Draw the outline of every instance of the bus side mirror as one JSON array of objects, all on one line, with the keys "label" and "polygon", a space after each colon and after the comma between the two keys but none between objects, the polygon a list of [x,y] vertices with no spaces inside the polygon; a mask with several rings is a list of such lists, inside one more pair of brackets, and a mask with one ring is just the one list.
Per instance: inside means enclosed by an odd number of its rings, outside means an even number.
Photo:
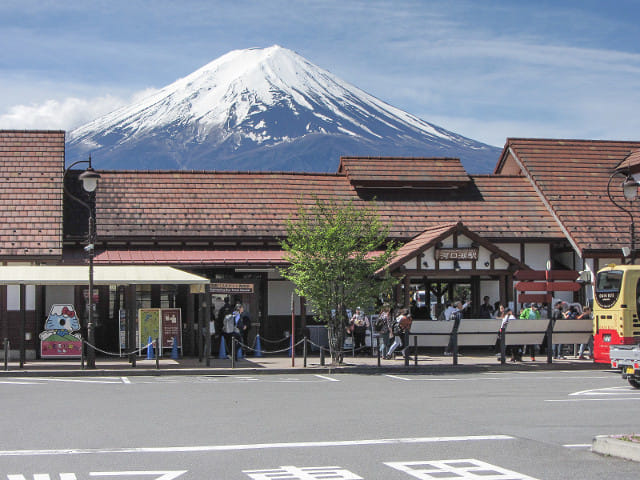
[{"label": "bus side mirror", "polygon": [[579,283],[590,283],[592,282],[592,278],[591,271],[587,270],[584,270],[579,272],[579,276],[576,281]]}]

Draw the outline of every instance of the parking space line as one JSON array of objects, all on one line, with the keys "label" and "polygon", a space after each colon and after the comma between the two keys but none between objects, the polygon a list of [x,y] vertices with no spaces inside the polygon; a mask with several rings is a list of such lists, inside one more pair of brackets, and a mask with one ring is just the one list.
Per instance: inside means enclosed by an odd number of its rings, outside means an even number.
[{"label": "parking space line", "polygon": [[323,379],[329,381],[335,382],[339,382],[340,380],[334,378],[321,375],[317,374],[315,376],[321,379]]},{"label": "parking space line", "polygon": [[507,435],[478,435],[474,436],[424,437],[369,439],[338,441],[284,442],[280,443],[237,444],[223,445],[181,446],[149,447],[132,447],[96,449],[71,448],[61,449],[5,450],[0,451],[0,457],[15,456],[42,456],[104,454],[142,453],[193,453],[225,451],[265,450],[272,449],[305,448],[389,445],[480,441],[494,441],[513,440],[514,437]]}]

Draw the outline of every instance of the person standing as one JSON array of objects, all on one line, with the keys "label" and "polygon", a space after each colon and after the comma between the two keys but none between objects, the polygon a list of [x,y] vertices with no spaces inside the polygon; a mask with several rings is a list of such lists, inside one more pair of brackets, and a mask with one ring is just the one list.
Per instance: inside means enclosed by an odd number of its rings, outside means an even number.
[{"label": "person standing", "polygon": [[379,315],[376,321],[375,326],[376,331],[378,332],[380,356],[384,358],[386,356],[386,352],[390,342],[390,336],[393,323],[389,305],[385,303],[382,307]]},{"label": "person standing", "polygon": [[355,312],[350,321],[353,333],[354,343],[354,347],[356,351],[363,349],[366,345],[365,338],[366,340],[366,332],[370,325],[368,317],[363,313],[361,308],[357,307]]},{"label": "person standing", "polygon": [[[392,336],[394,340],[385,358],[386,359],[391,359],[393,354],[397,348],[403,345],[405,334],[409,332],[412,321],[407,309],[401,309],[393,324],[392,332]],[[404,356],[406,356],[406,352],[408,345],[405,345],[402,351]]]},{"label": "person standing", "polygon": [[[563,309],[563,301],[558,301],[555,305],[551,316],[553,324],[554,328],[556,320],[564,318]],[[553,358],[556,359],[565,357],[562,354],[563,344],[553,344]]]},{"label": "person standing", "polygon": [[245,310],[243,305],[240,305],[239,309],[240,317],[240,324],[239,322],[241,337],[242,335],[242,342],[245,347],[245,352],[249,346],[249,342],[248,338],[251,327],[251,320],[249,314]]},{"label": "person standing", "polygon": [[494,314],[494,309],[490,302],[490,297],[488,296],[484,296],[483,298],[483,302],[479,309],[479,318],[486,318],[484,319],[492,318]]},{"label": "person standing", "polygon": [[464,307],[461,301],[457,301],[454,305],[454,309],[447,320],[455,322],[452,328],[452,333],[450,337],[449,343],[445,350],[444,355],[449,356],[453,355],[454,332],[457,332],[461,319],[462,321],[463,311]]}]

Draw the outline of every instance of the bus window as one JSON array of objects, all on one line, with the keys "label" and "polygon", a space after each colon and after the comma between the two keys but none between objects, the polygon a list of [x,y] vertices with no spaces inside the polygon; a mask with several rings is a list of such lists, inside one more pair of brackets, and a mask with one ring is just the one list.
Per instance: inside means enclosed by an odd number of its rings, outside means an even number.
[{"label": "bus window", "polygon": [[616,302],[619,296],[622,282],[623,272],[619,270],[608,270],[597,273],[595,291],[596,302],[603,308],[611,308]]}]

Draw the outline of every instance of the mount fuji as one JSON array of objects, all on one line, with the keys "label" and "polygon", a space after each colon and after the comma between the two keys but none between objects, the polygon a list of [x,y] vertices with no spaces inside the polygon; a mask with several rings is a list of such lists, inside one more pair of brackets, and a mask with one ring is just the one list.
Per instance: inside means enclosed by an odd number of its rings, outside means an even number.
[{"label": "mount fuji", "polygon": [[95,166],[101,169],[174,169],[336,172],[340,156],[459,157],[469,173],[486,173],[492,171],[501,149],[466,138],[420,119],[380,100],[314,65],[293,51],[277,46],[267,48],[232,51],[147,97],[79,127],[69,133],[66,146],[67,164],[92,154]]}]

